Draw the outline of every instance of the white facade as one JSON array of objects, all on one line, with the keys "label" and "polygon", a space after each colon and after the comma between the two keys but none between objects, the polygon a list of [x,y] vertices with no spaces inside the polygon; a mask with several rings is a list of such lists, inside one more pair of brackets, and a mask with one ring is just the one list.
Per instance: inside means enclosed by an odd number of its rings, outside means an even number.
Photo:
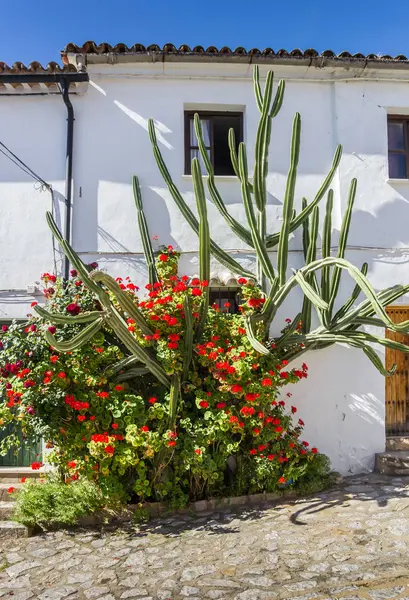
[{"label": "white facade", "polygon": [[[134,173],[140,178],[145,211],[151,235],[159,237],[159,244],[171,244],[182,250],[181,271],[196,274],[198,240],[177,209],[155,164],[147,131],[147,118],[155,118],[161,150],[176,184],[195,212],[191,177],[184,175],[184,109],[244,111],[244,141],[253,149],[258,117],[252,86],[252,69],[249,64],[223,63],[139,63],[88,65],[90,83],[85,94],[71,97],[75,112],[73,218],[73,245],[87,263],[95,260],[112,275],[130,276],[139,286],[146,284],[146,273],[130,181]],[[368,276],[377,290],[398,283],[409,282],[409,180],[388,181],[387,142],[387,113],[409,114],[408,71],[391,69],[364,71],[338,67],[324,69],[276,65],[276,78],[286,78],[285,104],[273,124],[268,183],[268,231],[276,231],[281,226],[281,207],[288,167],[292,117],[297,110],[302,116],[302,143],[295,204],[299,210],[302,196],[312,199],[330,167],[336,144],[341,143],[345,151],[334,181],[333,243],[335,247],[351,178],[358,177],[358,190],[346,257],[357,265],[369,262]],[[360,351],[338,346],[323,351],[309,353],[304,357],[310,368],[310,378],[293,388],[293,400],[306,424],[305,438],[331,457],[333,468],[345,474],[373,469],[374,453],[385,450],[384,379]],[[50,193],[38,189],[24,173],[0,153],[0,319],[26,315],[33,297],[27,290],[43,272],[61,266],[61,255],[53,253],[52,240],[43,215],[51,205]],[[64,194],[66,109],[60,96],[0,96],[0,140],[56,189],[54,210],[62,227],[64,215]],[[209,204],[209,217],[213,239],[247,267],[253,267],[254,255],[230,231],[216,209]],[[232,215],[244,223],[245,217],[238,182],[234,177],[218,177],[216,181]],[[295,290],[275,323],[275,334],[280,330],[286,317],[294,317],[301,307],[301,295]],[[303,262],[299,235],[291,240],[290,267],[299,267]],[[340,294],[345,300],[354,286],[345,274]],[[227,280],[231,274],[215,262],[212,266],[213,273]],[[249,154],[249,169],[254,164]]]}]

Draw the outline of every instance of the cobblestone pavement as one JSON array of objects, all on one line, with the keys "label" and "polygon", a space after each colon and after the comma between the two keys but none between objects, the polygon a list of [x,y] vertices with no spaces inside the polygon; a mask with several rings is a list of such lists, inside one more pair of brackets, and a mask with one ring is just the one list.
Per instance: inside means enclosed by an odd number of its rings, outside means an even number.
[{"label": "cobblestone pavement", "polygon": [[158,600],[214,599],[219,600],[323,600],[334,599],[355,600],[384,600],[409,599],[409,478],[389,478],[377,475],[349,477],[340,488],[297,502],[195,516],[181,515],[156,520],[144,525],[118,529],[61,531],[26,539],[0,541],[3,547],[0,557],[0,599],[27,600],[37,598],[43,600],[112,600],[119,599]]}]

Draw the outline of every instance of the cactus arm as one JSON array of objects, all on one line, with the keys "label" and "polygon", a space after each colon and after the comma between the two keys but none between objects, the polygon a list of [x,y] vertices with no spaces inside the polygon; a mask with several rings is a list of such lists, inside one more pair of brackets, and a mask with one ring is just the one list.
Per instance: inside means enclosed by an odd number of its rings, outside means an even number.
[{"label": "cactus arm", "polygon": [[150,372],[148,368],[146,367],[137,367],[139,368],[134,368],[127,371],[118,375],[115,381],[119,383],[125,381],[148,374]]},{"label": "cactus arm", "polygon": [[273,74],[270,70],[267,75],[264,92],[263,103],[260,120],[257,129],[255,147],[255,159],[253,185],[254,198],[257,208],[261,211],[265,208],[266,202],[266,179],[268,168],[268,149],[271,131],[271,122],[270,109],[272,96],[273,82]]},{"label": "cactus arm", "polygon": [[151,335],[153,332],[140,311],[128,294],[121,289],[116,281],[109,275],[101,271],[94,271],[91,275],[92,280],[101,283],[110,291],[114,294],[122,310],[128,314],[128,316],[135,320],[135,322],[144,334]]},{"label": "cactus arm", "polygon": [[[148,128],[154,155],[157,165],[166,184],[172,197],[185,219],[196,234],[199,235],[199,223],[191,210],[186,203],[173,181],[167,168],[160,151],[157,142],[154,124],[152,119],[150,119]],[[223,265],[234,273],[253,278],[254,274],[244,269],[241,265],[225,252],[214,242],[210,239],[210,249],[213,256]]]},{"label": "cactus arm", "polygon": [[88,322],[92,322],[96,320],[106,313],[100,311],[96,311],[86,312],[76,316],[57,314],[59,313],[51,313],[38,305],[34,307],[35,312],[43,319],[49,322],[56,324],[79,324]]},{"label": "cactus arm", "polygon": [[126,324],[117,310],[113,307],[111,307],[111,313],[107,318],[107,324],[112,328],[114,332],[132,354],[139,359],[162,384],[169,388],[170,384],[169,379],[159,362],[153,357],[150,354],[145,348],[141,347],[129,331]]},{"label": "cactus arm", "polygon": [[293,208],[295,188],[300,147],[300,141],[301,119],[299,113],[296,113],[293,123],[290,162],[290,167],[287,179],[283,208],[283,221],[279,238],[277,256],[277,266],[280,285],[284,285],[286,278],[286,272],[288,260],[288,238],[290,231]]},{"label": "cactus arm", "polygon": [[[344,317],[360,295],[361,291],[360,287],[356,284],[350,297],[332,318],[332,324],[336,323],[343,317]],[[361,269],[361,273],[366,277],[368,270],[368,263],[363,263]]]},{"label": "cactus arm", "polygon": [[244,142],[239,144],[239,164],[242,196],[247,218],[257,255],[257,259],[261,266],[262,271],[268,278],[271,284],[275,280],[276,276],[275,275],[274,268],[268,256],[267,250],[261,239],[255,214],[254,213],[253,203],[247,183],[247,176],[248,172],[247,167],[247,161]]},{"label": "cactus arm", "polygon": [[200,153],[207,171],[208,177],[208,190],[215,205],[231,229],[239,238],[252,247],[252,240],[250,232],[231,216],[227,209],[215,184],[214,169],[206,148],[203,138],[202,129],[199,116],[196,112],[194,116],[194,125]]},{"label": "cactus arm", "polygon": [[[302,313],[298,313],[283,335],[278,338],[274,340],[275,347],[278,349],[285,347],[288,342],[297,330],[299,324],[302,317]],[[298,342],[298,335],[297,340]]]},{"label": "cactus arm", "polygon": [[185,328],[184,349],[183,374],[182,372],[183,381],[187,380],[189,373],[190,364],[192,359],[193,349],[193,340],[194,328],[192,314],[192,304],[190,296],[186,295],[184,301]]},{"label": "cactus arm", "polygon": [[178,374],[174,374],[171,379],[170,391],[169,396],[169,430],[174,431],[176,425],[176,421],[177,411],[180,400],[180,379]]},{"label": "cactus arm", "polygon": [[[197,206],[199,217],[199,253],[200,275],[200,280],[209,282],[210,278],[210,235],[208,222],[206,201],[201,171],[199,161],[196,157],[192,161],[192,174]],[[207,317],[210,291],[208,284],[202,290],[202,300],[198,325],[196,333],[197,339],[201,339]]]},{"label": "cactus arm", "polygon": [[[354,202],[356,194],[357,184],[357,179],[352,179],[348,196],[347,209],[342,222],[337,255],[338,258],[344,258],[350,226]],[[335,267],[333,273],[331,281],[330,300],[330,310],[332,310],[339,288],[341,275],[341,269]]]},{"label": "cactus arm", "polygon": [[[331,168],[313,200],[301,211],[295,219],[291,221],[290,228],[290,233],[297,229],[319,203],[327,191],[332,181],[341,159],[342,153],[342,146],[339,144],[335,152]],[[280,232],[278,232],[267,236],[267,245],[269,248],[277,245],[280,238]]]},{"label": "cactus arm", "polygon": [[281,109],[284,97],[285,87],[285,82],[284,80],[280,80],[270,113],[271,118],[275,118]]},{"label": "cactus arm", "polygon": [[326,301],[318,295],[310,284],[306,280],[301,272],[298,271],[294,273],[294,277],[296,281],[301,288],[304,294],[312,303],[317,309],[324,310],[328,309],[328,305]]},{"label": "cactus arm", "polygon": [[245,317],[245,325],[247,337],[252,346],[259,354],[266,355],[270,353],[268,349],[258,340],[254,333],[253,326],[253,322],[252,317]]},{"label": "cactus arm", "polygon": [[262,112],[263,108],[263,97],[260,84],[259,77],[259,69],[258,65],[255,65],[253,71],[253,76],[254,92],[258,109],[260,113]]},{"label": "cactus arm", "polygon": [[65,254],[68,258],[70,262],[76,269],[81,277],[82,280],[89,290],[99,296],[101,291],[99,287],[91,279],[87,268],[81,259],[66,240],[65,240],[60,232],[51,212],[47,211],[46,218],[48,224],[54,236],[57,240]]},{"label": "cactus arm", "polygon": [[100,318],[93,322],[85,328],[78,334],[69,341],[57,341],[54,335],[47,331],[45,333],[45,338],[50,345],[59,352],[70,352],[82,346],[92,339],[100,330],[104,323],[104,318]]},{"label": "cactus arm", "polygon": [[[316,244],[318,235],[319,221],[319,208],[317,205],[313,211],[311,217],[311,233],[309,227],[309,219],[303,220],[303,250],[306,264],[308,264],[316,259]],[[304,334],[310,331],[311,327],[312,305],[310,300],[305,296],[303,300],[302,313],[302,330]],[[318,285],[315,274],[312,274],[306,277],[307,282],[318,292]],[[307,204],[306,199],[303,199],[303,209]]]},{"label": "cactus arm", "polygon": [[138,225],[142,241],[144,254],[148,269],[149,283],[152,284],[158,281],[158,279],[155,264],[155,260],[144,210],[143,209],[143,204],[140,189],[138,177],[133,176],[133,189],[134,197],[137,213]]},{"label": "cactus arm", "polygon": [[[333,201],[333,191],[331,188],[328,193],[326,207],[326,211],[324,219],[322,239],[322,258],[328,258],[331,254],[332,217]],[[327,266],[322,268],[321,277],[321,295],[324,300],[329,303],[330,295],[330,285],[331,267]],[[331,318],[331,307],[329,305],[327,310],[323,311],[321,315],[324,324],[328,328]]]},{"label": "cactus arm", "polygon": [[114,374],[119,372],[122,370],[127,368],[131,366],[140,368],[140,359],[135,356],[129,356],[119,361],[113,365],[107,368],[106,371],[109,374]]}]

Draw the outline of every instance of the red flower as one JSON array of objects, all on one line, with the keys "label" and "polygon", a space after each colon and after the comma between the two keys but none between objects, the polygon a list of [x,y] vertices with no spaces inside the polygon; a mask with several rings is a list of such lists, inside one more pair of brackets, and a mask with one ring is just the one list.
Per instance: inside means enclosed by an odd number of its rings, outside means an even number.
[{"label": "red flower", "polygon": [[245,397],[246,401],[251,402],[255,401],[256,399],[260,397],[260,394],[256,393],[247,393]]},{"label": "red flower", "polygon": [[25,484],[23,483],[25,483],[27,478],[26,477],[22,477],[21,479],[21,483]]},{"label": "red flower", "polygon": [[115,451],[115,449],[112,445],[108,445],[104,448],[104,452],[108,454],[113,455]]},{"label": "red flower", "polygon": [[37,305],[39,303],[35,301],[31,303],[30,306],[31,307],[33,307]]},{"label": "red flower", "polygon": [[281,477],[278,479],[278,483],[281,484],[285,484],[287,480],[283,477]]},{"label": "red flower", "polygon": [[149,431],[149,427],[145,425],[143,426],[139,429],[143,432],[147,432]]},{"label": "red flower", "polygon": [[168,260],[168,256],[165,254],[160,254],[159,259],[159,260],[163,262],[167,262]]},{"label": "red flower", "polygon": [[31,380],[26,380],[23,385],[25,387],[23,388],[27,388],[34,387],[36,385],[35,381]]},{"label": "red flower", "polygon": [[303,446],[308,447],[309,445],[310,444],[306,441],[304,441],[302,442]]},{"label": "red flower", "polygon": [[67,376],[65,372],[59,372],[57,376],[59,377],[57,378],[65,379]]},{"label": "red flower", "polygon": [[109,397],[109,393],[105,391],[101,391],[103,392],[97,392],[96,395],[98,397],[103,398],[105,399]]},{"label": "red flower", "polygon": [[43,466],[42,463],[43,462],[33,462],[31,465],[32,470],[38,470]]},{"label": "red flower", "polygon": [[231,305],[231,303],[229,302],[225,302],[224,305],[224,307],[229,308]]},{"label": "red flower", "polygon": [[75,461],[71,461],[67,463],[67,467],[70,469],[75,469],[77,465]]},{"label": "red flower", "polygon": [[239,327],[238,328],[238,334],[241,335],[245,335],[246,333],[246,332],[245,328]]},{"label": "red flower", "polygon": [[222,409],[226,407],[226,403],[224,402],[220,402],[216,404],[216,408],[218,409]]},{"label": "red flower", "polygon": [[66,308],[67,312],[74,316],[78,315],[81,310],[80,306],[75,303],[70,303]]},{"label": "red flower", "polygon": [[241,385],[237,384],[233,384],[230,389],[232,393],[239,393],[243,391],[243,389]]},{"label": "red flower", "polygon": [[114,423],[111,425],[112,429],[116,429],[114,430],[118,429],[118,424],[116,423]]},{"label": "red flower", "polygon": [[60,358],[56,355],[52,355],[50,358],[50,361],[53,363],[57,362],[59,359]]},{"label": "red flower", "polygon": [[297,412],[297,408],[295,406],[291,406],[291,411],[293,414]]},{"label": "red flower", "polygon": [[280,378],[285,379],[287,379],[289,377],[289,373],[285,371],[281,373],[280,374]]},{"label": "red flower", "polygon": [[300,420],[299,418],[298,423],[300,426],[304,426],[305,424],[301,418]]},{"label": "red flower", "polygon": [[255,427],[253,428],[253,432],[255,435],[259,435],[261,431],[260,428]]},{"label": "red flower", "polygon": [[277,427],[273,430],[277,433],[281,433],[283,431],[283,427],[279,426]]},{"label": "red flower", "polygon": [[117,391],[122,391],[124,390],[123,386],[119,385],[117,385],[113,388]]},{"label": "red flower", "polygon": [[267,457],[268,460],[272,461],[274,459],[275,455],[271,454],[268,454]]},{"label": "red flower", "polygon": [[157,402],[157,398],[156,397],[153,397],[149,398],[148,402],[153,405],[154,404]]},{"label": "red flower", "polygon": [[238,421],[238,417],[236,416],[231,416],[229,420],[230,420],[231,423],[237,423]]},{"label": "red flower", "polygon": [[262,379],[261,384],[262,386],[267,387],[272,385],[272,383],[273,383],[271,378],[266,377]]},{"label": "red flower", "polygon": [[15,492],[15,487],[12,486],[7,489],[8,494],[11,494]]},{"label": "red flower", "polygon": [[80,422],[82,422],[86,420],[86,416],[84,415],[78,415],[77,420]]},{"label": "red flower", "polygon": [[203,408],[208,408],[209,404],[210,403],[204,400],[202,400],[201,402],[200,400],[199,406]]},{"label": "red flower", "polygon": [[170,447],[175,447],[177,443],[175,440],[170,440],[167,445]]},{"label": "red flower", "polygon": [[77,275],[77,271],[75,269],[71,269],[73,270],[70,270],[70,274],[72,277],[76,277]]},{"label": "red flower", "polygon": [[103,348],[97,347],[99,348],[95,348],[95,350],[97,353],[101,353],[105,350]]},{"label": "red flower", "polygon": [[242,277],[238,279],[238,284],[241,285],[246,285],[248,283],[247,279],[246,279]]},{"label": "red flower", "polygon": [[95,421],[96,419],[97,418],[93,415],[92,414],[89,418],[90,421]]},{"label": "red flower", "polygon": [[198,455],[202,454],[201,453],[201,449],[199,448],[195,449],[194,452]]},{"label": "red flower", "polygon": [[178,347],[178,343],[176,342],[169,342],[167,345],[169,349],[177,349]]},{"label": "red flower", "polygon": [[180,340],[180,336],[179,335],[175,333],[172,333],[168,335],[168,339],[172,342],[176,342]]},{"label": "red flower", "polygon": [[55,334],[56,330],[56,327],[54,326],[50,326],[49,325],[48,330],[51,334]]},{"label": "red flower", "polygon": [[192,295],[195,296],[201,296],[202,294],[202,290],[198,288],[193,288],[192,291]]},{"label": "red flower", "polygon": [[316,447],[312,447],[314,448],[311,448],[311,451],[313,454],[317,454],[318,453],[318,449]]},{"label": "red flower", "polygon": [[257,449],[253,449],[255,448],[252,449],[249,451],[250,455],[256,455],[257,453]]}]

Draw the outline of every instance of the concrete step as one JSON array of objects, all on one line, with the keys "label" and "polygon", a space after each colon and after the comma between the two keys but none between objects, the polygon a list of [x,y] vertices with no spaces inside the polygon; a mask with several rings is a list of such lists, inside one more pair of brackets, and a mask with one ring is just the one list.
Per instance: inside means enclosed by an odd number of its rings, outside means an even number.
[{"label": "concrete step", "polygon": [[376,454],[375,459],[375,470],[380,473],[386,475],[397,475],[395,476],[405,475],[409,476],[409,451],[400,450],[396,451],[392,451]]},{"label": "concrete step", "polygon": [[14,487],[16,489],[21,489],[24,484],[18,483],[6,483],[0,482],[0,501],[11,502],[15,501],[15,497],[13,497],[13,494],[9,494],[8,490],[10,487]]},{"label": "concrete step", "polygon": [[11,519],[13,515],[15,504],[13,501],[0,501],[0,520],[4,520]]},{"label": "concrete step", "polygon": [[386,437],[386,451],[392,451],[409,450],[409,436],[396,436],[392,437]]},{"label": "concrete step", "polygon": [[25,526],[13,521],[4,521],[0,520],[0,538],[14,538],[29,537],[31,534],[31,530]]},{"label": "concrete step", "polygon": [[8,483],[12,484],[20,482],[23,477],[27,478],[34,478],[38,479],[44,476],[44,469],[34,470],[30,467],[0,467],[0,483]]}]

